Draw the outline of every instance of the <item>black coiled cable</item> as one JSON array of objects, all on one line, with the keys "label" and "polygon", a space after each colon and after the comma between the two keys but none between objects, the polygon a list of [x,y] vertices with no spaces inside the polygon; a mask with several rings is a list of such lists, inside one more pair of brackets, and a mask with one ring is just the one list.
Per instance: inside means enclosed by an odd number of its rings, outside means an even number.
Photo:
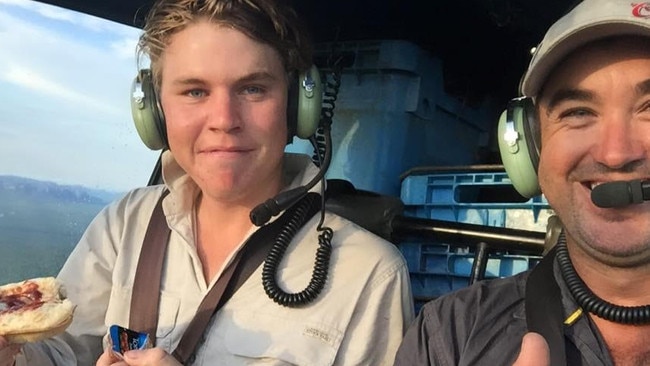
[{"label": "black coiled cable", "polygon": [[330,133],[334,112],[336,102],[341,84],[341,70],[340,61],[341,57],[334,62],[332,67],[333,71],[329,74],[331,78],[326,77],[325,80],[320,123],[312,141],[312,144],[314,148],[314,155],[311,160],[319,167],[324,158],[327,145],[325,140],[326,135]]},{"label": "black coiled cable", "polygon": [[332,248],[331,243],[333,232],[330,228],[324,228],[319,236],[319,246],[316,253],[315,264],[310,281],[305,289],[297,293],[288,293],[281,289],[276,280],[275,274],[289,244],[298,231],[310,217],[307,212],[318,202],[320,196],[316,194],[309,194],[294,206],[295,210],[288,223],[280,232],[263,265],[262,281],[265,292],[273,301],[283,306],[292,307],[298,307],[313,301],[320,293],[324,287],[327,279]]},{"label": "black coiled cable", "polygon": [[572,295],[577,303],[582,309],[599,317],[616,323],[638,325],[650,323],[650,305],[636,306],[632,307],[615,305],[600,298],[591,291],[577,274],[569,257],[566,242],[565,234],[562,232],[558,240],[556,254],[562,275]]},{"label": "black coiled cable", "polygon": [[[289,244],[298,231],[310,217],[307,212],[316,202],[318,195],[314,194],[309,194],[300,202],[295,205],[296,209],[288,223],[281,231],[277,238],[264,263],[262,274],[262,281],[265,292],[273,301],[283,306],[292,307],[302,306],[316,299],[324,287],[327,279],[332,249],[331,242],[334,233],[331,228],[323,226],[325,213],[325,183],[321,187],[321,216],[317,228],[320,233],[318,237],[319,245],[316,254],[314,267],[310,281],[305,289],[297,293],[288,293],[281,289],[277,283],[275,274]],[[332,153],[331,144],[331,128],[335,105],[341,83],[341,69],[340,62],[343,57],[339,57],[332,65],[331,81],[326,77],[319,127],[310,140],[314,148],[313,162],[324,171],[329,167]]]}]

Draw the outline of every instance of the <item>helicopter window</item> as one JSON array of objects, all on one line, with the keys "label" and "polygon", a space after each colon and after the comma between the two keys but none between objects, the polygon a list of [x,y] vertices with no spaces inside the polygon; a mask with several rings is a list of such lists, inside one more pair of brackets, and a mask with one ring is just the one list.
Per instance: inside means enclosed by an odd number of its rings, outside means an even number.
[{"label": "helicopter window", "polygon": [[135,50],[139,29],[32,1],[22,0],[0,0],[0,125],[0,284],[33,277],[55,275],[93,217],[107,204],[133,187],[146,185],[159,154],[145,148],[139,139],[131,117],[128,95],[132,80],[137,71]]}]

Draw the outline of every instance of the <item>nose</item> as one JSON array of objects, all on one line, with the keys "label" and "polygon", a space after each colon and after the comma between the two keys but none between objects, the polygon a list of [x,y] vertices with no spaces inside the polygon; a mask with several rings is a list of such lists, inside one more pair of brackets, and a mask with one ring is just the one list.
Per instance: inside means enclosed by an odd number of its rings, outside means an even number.
[{"label": "nose", "polygon": [[642,140],[650,131],[641,131],[639,127],[643,127],[643,123],[634,122],[629,116],[619,115],[617,116],[612,116],[602,123],[598,133],[599,135],[593,149],[593,155],[596,161],[611,169],[621,169],[627,166],[633,166],[637,163],[645,159],[645,146]]},{"label": "nose", "polygon": [[210,101],[207,105],[207,110],[208,128],[212,130],[231,133],[241,129],[242,125],[240,115],[240,110],[237,98],[226,91],[221,92],[213,92],[210,97]]}]

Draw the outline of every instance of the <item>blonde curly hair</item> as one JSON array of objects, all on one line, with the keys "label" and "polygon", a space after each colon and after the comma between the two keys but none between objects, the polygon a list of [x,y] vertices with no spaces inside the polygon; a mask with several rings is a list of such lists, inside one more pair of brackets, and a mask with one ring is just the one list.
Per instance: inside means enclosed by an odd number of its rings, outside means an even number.
[{"label": "blonde curly hair", "polygon": [[147,55],[150,61],[154,84],[158,87],[161,81],[161,58],[172,35],[201,20],[207,19],[214,23],[231,27],[262,43],[270,45],[279,53],[289,77],[300,74],[312,65],[312,46],[306,27],[294,11],[282,0],[159,0],[152,7],[145,20],[145,24],[137,46],[139,61],[143,55]]}]

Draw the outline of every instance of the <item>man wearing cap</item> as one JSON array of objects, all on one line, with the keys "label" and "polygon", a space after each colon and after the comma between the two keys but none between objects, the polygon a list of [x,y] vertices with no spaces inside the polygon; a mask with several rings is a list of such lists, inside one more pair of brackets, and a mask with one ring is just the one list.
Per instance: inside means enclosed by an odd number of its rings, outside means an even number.
[{"label": "man wearing cap", "polygon": [[[563,229],[556,245],[533,270],[512,277],[481,282],[439,298],[425,305],[407,332],[396,358],[395,365],[650,365],[650,201],[650,94],[650,3],[625,0],[584,0],[550,28],[537,48],[520,86],[522,96],[528,97],[533,138],[541,148],[536,169],[540,188],[562,222]],[[644,191],[633,197],[625,190],[608,190],[610,205],[595,204],[592,200],[592,190],[601,184],[605,188],[619,183],[631,188],[634,181]]]}]

